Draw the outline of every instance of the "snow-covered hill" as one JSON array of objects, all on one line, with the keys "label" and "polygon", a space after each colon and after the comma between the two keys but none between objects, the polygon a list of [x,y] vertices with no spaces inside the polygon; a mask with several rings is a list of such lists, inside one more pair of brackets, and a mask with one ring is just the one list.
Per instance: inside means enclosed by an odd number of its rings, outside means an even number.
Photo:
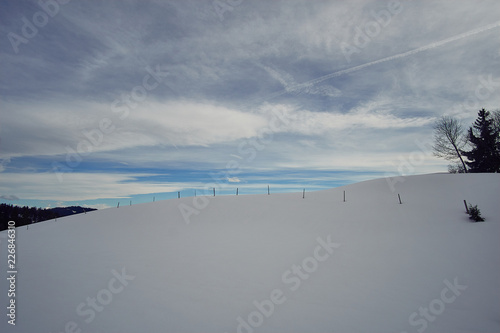
[{"label": "snow-covered hill", "polygon": [[[19,228],[16,233],[16,326],[9,325],[7,313],[9,281],[2,277],[0,284],[2,310],[0,332],[347,332],[500,332],[500,174],[451,175],[446,173],[407,177],[396,185],[381,179],[323,191],[300,193],[185,198],[102,210]],[[464,199],[480,208],[485,222],[472,224],[464,212]],[[3,231],[1,258],[2,275],[7,276],[7,240]]]}]

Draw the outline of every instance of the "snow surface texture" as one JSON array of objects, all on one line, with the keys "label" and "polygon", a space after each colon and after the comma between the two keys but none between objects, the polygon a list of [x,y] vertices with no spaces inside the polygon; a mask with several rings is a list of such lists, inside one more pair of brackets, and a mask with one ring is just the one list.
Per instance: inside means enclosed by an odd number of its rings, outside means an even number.
[{"label": "snow surface texture", "polygon": [[[101,210],[17,229],[17,314],[15,327],[7,323],[7,281],[4,277],[0,283],[2,306],[1,332],[358,332],[500,332],[500,195],[500,174],[475,174],[465,175],[433,174],[401,178],[392,190],[386,178],[323,191],[299,193],[227,196],[186,198]],[[465,212],[464,199],[480,208],[486,222],[472,223]],[[1,238],[1,266],[5,276],[7,259],[5,238]]]}]

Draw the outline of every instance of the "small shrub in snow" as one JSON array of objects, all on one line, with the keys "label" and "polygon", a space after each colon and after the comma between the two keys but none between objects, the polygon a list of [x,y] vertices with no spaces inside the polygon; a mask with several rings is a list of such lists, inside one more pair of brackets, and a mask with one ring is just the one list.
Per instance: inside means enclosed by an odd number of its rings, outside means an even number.
[{"label": "small shrub in snow", "polygon": [[484,218],[482,217],[481,216],[480,210],[478,209],[477,205],[473,206],[469,204],[469,219],[470,219],[476,222],[484,221]]}]

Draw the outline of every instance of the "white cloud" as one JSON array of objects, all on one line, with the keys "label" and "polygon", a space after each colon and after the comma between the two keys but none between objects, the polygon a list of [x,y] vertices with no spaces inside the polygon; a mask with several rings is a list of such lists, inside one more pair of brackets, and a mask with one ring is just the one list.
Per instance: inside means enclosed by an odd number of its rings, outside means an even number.
[{"label": "white cloud", "polygon": [[[474,30],[498,22],[499,1],[437,2],[402,1],[402,11],[354,53],[349,64],[340,46],[343,41],[354,46],[357,33],[375,19],[372,13],[386,10],[390,2],[370,1],[247,1],[224,14],[225,22],[220,22],[210,1],[169,1],[141,2],[131,0],[124,2],[113,2],[68,4],[48,26],[14,55],[9,48],[0,51],[4,61],[0,85],[1,102],[0,135],[1,140],[0,189],[4,195],[26,198],[66,197],[77,198],[116,197],[161,191],[174,191],[185,184],[164,184],[138,181],[135,173],[115,175],[104,170],[109,165],[136,171],[142,168],[223,169],[232,158],[246,171],[287,168],[379,170],[396,168],[401,158],[415,151],[414,138],[432,137],[431,123],[443,114],[457,115],[470,125],[477,112],[461,105],[471,98],[480,107],[496,109],[500,101],[498,86],[485,98],[476,98],[480,76],[499,82],[498,26],[484,31]],[[163,64],[170,74],[157,88],[149,91],[144,101],[135,101],[127,116],[112,109],[112,103],[143,83],[147,67]],[[82,157],[84,161],[64,176],[65,182],[60,183],[54,174],[15,174],[10,171],[47,169],[47,156],[63,164],[69,149],[77,150],[90,141],[89,135],[100,143],[89,146],[93,152]],[[255,149],[255,160],[241,153],[238,145],[258,141],[261,131],[272,127],[274,131],[262,149]],[[8,8],[0,13],[2,32],[19,31],[19,20],[10,18],[24,15]],[[445,170],[444,162],[430,157],[415,170],[421,172]],[[114,131],[96,134],[102,119],[111,119]],[[85,173],[89,163],[101,172]],[[240,178],[229,175],[229,182]]]},{"label": "white cloud", "polygon": [[409,117],[401,118],[391,113],[394,111],[394,106],[380,102],[372,102],[361,106],[347,113],[331,112],[318,112],[301,109],[288,105],[279,105],[267,104],[259,111],[269,115],[269,121],[278,114],[284,119],[279,127],[279,132],[284,132],[297,133],[307,135],[324,135],[335,131],[348,130],[353,128],[372,129],[393,129],[412,128],[428,125],[435,121],[435,117]]},{"label": "white cloud", "polygon": [[9,158],[3,158],[2,160],[1,158],[0,165],[0,172],[3,172],[6,168],[6,167],[11,161],[11,159]]},{"label": "white cloud", "polygon": [[0,195],[0,199],[11,201],[14,201],[19,200],[19,197],[18,197],[14,195]]},{"label": "white cloud", "polygon": [[0,192],[15,189],[15,196],[25,199],[52,200],[61,200],[70,201],[112,198],[126,198],[135,194],[145,194],[163,192],[172,192],[179,191],[182,187],[187,187],[185,183],[161,183],[156,181],[144,182],[137,179],[144,176],[152,177],[152,174],[122,174],[100,173],[78,173],[76,172],[64,174],[63,181],[60,183],[55,173],[33,173],[29,174],[9,173],[0,173]]},{"label": "white cloud", "polygon": [[[264,117],[238,110],[212,104],[188,101],[165,102],[145,101],[133,109],[129,108],[126,117],[120,118],[126,113],[113,113],[110,105],[75,101],[69,110],[65,104],[46,104],[37,102],[36,106],[28,103],[10,104],[5,105],[9,116],[3,118],[2,126],[4,154],[8,156],[23,156],[67,154],[69,150],[78,151],[79,145],[83,145],[81,151],[102,152],[145,146],[163,145],[204,146],[256,136],[257,130],[266,124]],[[100,128],[100,123],[107,118],[112,129],[107,133]]]},{"label": "white cloud", "polygon": [[255,136],[260,128],[266,125],[265,119],[261,116],[221,106],[214,105],[209,102],[203,103],[188,101],[160,103],[155,102],[145,103],[134,110],[127,122],[127,128],[132,129],[132,131],[156,138],[161,144],[172,144],[184,146],[206,146]]},{"label": "white cloud", "polygon": [[91,205],[87,204],[83,204],[82,207],[89,208],[94,208],[99,210],[100,209],[105,209],[113,207],[107,204],[95,204]]}]

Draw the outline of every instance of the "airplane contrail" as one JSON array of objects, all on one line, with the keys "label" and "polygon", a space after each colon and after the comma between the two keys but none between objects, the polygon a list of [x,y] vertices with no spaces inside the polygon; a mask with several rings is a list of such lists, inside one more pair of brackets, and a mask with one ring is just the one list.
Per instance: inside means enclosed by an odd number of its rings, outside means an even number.
[{"label": "airplane contrail", "polygon": [[[489,30],[500,27],[500,21],[478,28],[472,30],[449,38],[426,45],[409,51],[394,55],[353,67],[322,76],[318,78],[295,85],[293,90],[314,85],[323,81],[346,74],[358,71],[367,67],[389,61],[406,57],[428,50],[433,49],[452,42],[461,39]],[[271,95],[265,100],[269,100],[289,92],[289,89]]]}]

